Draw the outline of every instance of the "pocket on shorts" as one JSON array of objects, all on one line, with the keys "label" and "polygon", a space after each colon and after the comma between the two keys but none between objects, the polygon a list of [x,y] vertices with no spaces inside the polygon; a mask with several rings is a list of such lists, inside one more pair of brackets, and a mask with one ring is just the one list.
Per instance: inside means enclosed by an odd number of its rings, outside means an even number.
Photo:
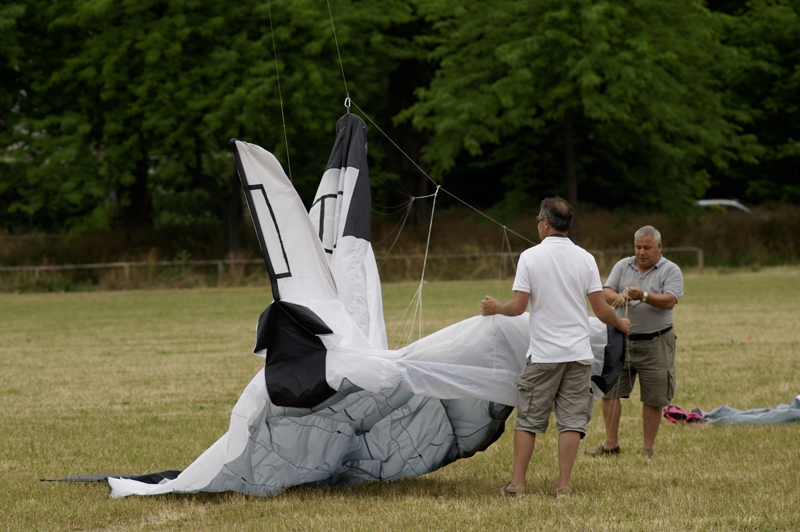
[{"label": "pocket on shorts", "polygon": [[534,387],[532,384],[522,379],[517,381],[518,398],[517,403],[517,419],[526,419],[531,411],[533,391]]},{"label": "pocket on shorts", "polygon": [[[590,422],[593,417],[594,400],[592,389],[590,385],[588,395],[588,401],[587,410],[588,414],[587,423]],[[581,436],[582,439],[584,437],[585,433],[584,432]]]},{"label": "pocket on shorts", "polygon": [[674,398],[676,386],[676,368],[673,366],[668,372],[668,380],[667,395],[667,399],[671,401]]}]

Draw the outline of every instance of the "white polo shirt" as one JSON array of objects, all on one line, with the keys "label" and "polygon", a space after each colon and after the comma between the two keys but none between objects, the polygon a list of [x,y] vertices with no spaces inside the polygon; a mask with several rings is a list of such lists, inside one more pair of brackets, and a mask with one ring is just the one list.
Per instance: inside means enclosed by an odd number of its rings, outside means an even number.
[{"label": "white polo shirt", "polygon": [[596,262],[592,255],[576,245],[566,237],[551,236],[544,239],[542,243],[523,252],[518,263],[516,277],[512,287],[514,291],[530,293],[530,343],[527,356],[533,363],[550,363],[589,360],[593,359],[590,343],[590,330],[586,300],[586,294],[602,291],[602,286]]}]

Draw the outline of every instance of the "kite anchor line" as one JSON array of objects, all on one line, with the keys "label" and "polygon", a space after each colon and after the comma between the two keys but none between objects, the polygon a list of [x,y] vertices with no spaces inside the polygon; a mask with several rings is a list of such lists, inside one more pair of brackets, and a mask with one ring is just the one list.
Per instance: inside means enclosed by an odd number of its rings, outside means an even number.
[{"label": "kite anchor line", "polygon": [[[347,87],[346,79],[342,61],[341,54],[339,49],[338,40],[336,35],[334,21],[330,4],[330,0],[327,0],[327,4],[331,23],[332,27],[332,31],[336,47],[338,57],[344,85],[345,92],[347,96],[347,100],[349,100],[349,91]],[[345,105],[348,107],[348,115],[349,113],[349,106]]]},{"label": "kite anchor line", "polygon": [[503,276],[505,272],[506,258],[505,252],[506,246],[508,249],[508,256],[512,264],[514,272],[516,272],[516,264],[514,261],[513,253],[508,236],[508,230],[507,226],[503,225],[503,237],[501,245],[498,286],[496,299],[500,299],[500,291],[503,280]]},{"label": "kite anchor line", "polygon": [[277,54],[277,50],[275,42],[274,31],[271,13],[271,8],[269,0],[267,1],[272,41],[276,72],[277,88],[278,88],[281,113],[286,151],[289,176],[290,181],[293,181],[292,176],[287,130],[284,113],[284,108],[280,84],[279,72]]},{"label": "kite anchor line", "polygon": [[403,322],[405,316],[405,326],[397,347],[401,344],[407,345],[411,342],[415,323],[418,323],[417,332],[417,339],[423,338],[423,321],[422,290],[425,283],[424,279],[432,231],[436,200],[441,187],[438,185],[436,191],[431,195],[421,197],[433,197],[433,201],[428,233],[422,268],[421,279],[416,291],[410,303],[400,316],[400,320],[398,324]]},{"label": "kite anchor line", "polygon": [[[346,95],[345,104],[347,114],[350,114],[350,104],[352,103],[384,136],[405,157],[430,181],[436,186],[436,191],[433,195],[434,198],[423,266],[420,283],[416,293],[409,306],[415,306],[414,316],[416,316],[416,307],[420,315],[419,328],[419,337],[422,338],[422,320],[421,293],[424,282],[424,278],[432,229],[433,217],[436,199],[440,190],[445,192],[456,200],[497,225],[503,227],[505,240],[509,247],[509,252],[511,252],[510,244],[507,233],[511,232],[534,246],[536,243],[516,232],[509,229],[498,221],[443,188],[435,181],[418,165],[416,161],[403,151],[392,138],[388,135],[356,104],[351,100],[348,88],[341,54],[335,29],[335,25],[331,7],[330,0],[326,0],[336,49]],[[414,199],[420,199],[430,196],[412,197],[409,203],[409,211]],[[408,332],[409,338],[414,322],[412,318]],[[501,247],[501,276],[504,259]],[[403,312],[408,312],[408,308]]]}]

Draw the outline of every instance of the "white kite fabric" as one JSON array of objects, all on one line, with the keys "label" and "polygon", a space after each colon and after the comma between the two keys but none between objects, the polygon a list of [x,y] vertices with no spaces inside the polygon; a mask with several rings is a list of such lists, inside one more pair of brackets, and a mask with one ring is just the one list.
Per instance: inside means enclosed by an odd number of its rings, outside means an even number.
[{"label": "white kite fabric", "polygon": [[[474,317],[443,329],[396,351],[387,349],[379,279],[369,236],[370,197],[366,153],[366,128],[359,117],[348,114],[337,123],[337,140],[309,214],[274,156],[260,147],[236,140],[230,141],[270,277],[273,301],[258,321],[254,353],[265,357],[265,367],[252,379],[233,408],[228,432],[176,477],[153,484],[127,478],[109,478],[110,496],[233,491],[257,495],[273,495],[297,485],[356,485],[370,480],[392,481],[403,477],[422,475],[487,448],[500,436],[516,401],[515,382],[524,365],[528,342],[528,317]],[[607,327],[592,317],[592,348],[595,355],[594,375],[602,370]]]}]

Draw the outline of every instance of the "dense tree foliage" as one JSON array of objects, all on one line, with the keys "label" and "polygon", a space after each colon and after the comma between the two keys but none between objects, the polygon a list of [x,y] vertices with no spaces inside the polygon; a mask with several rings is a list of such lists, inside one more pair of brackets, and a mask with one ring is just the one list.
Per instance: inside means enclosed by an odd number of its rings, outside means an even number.
[{"label": "dense tree foliage", "polygon": [[[226,226],[230,250],[236,252],[243,207],[227,140],[233,137],[263,145],[281,159],[304,198],[310,196],[325,163],[335,124],[347,95],[409,155],[450,188],[459,188],[483,208],[504,197],[505,207],[528,208],[543,194],[560,193],[580,202],[680,213],[706,192],[752,201],[800,201],[798,101],[800,93],[800,6],[796,0],[702,3],[695,1],[496,0],[465,3],[448,0],[244,0],[233,5],[197,0],[98,1],[94,0],[16,0],[0,9],[0,232],[137,231],[179,224]],[[427,179],[372,126],[370,144],[376,199],[388,202],[403,194],[422,195],[430,188]]]},{"label": "dense tree foliage", "polygon": [[749,108],[752,121],[745,125],[745,130],[756,137],[763,150],[756,165],[733,164],[730,170],[713,174],[711,192],[718,195],[729,194],[757,203],[768,201],[800,202],[800,85],[800,0],[752,1],[746,2],[722,2],[717,9],[728,14],[726,21],[725,42],[738,48],[745,58],[728,76],[729,85],[738,98],[741,105]]},{"label": "dense tree foliage", "polygon": [[[331,37],[329,15],[311,1],[273,2],[278,63],[274,57],[269,5],[261,2],[241,2],[235,6],[196,1],[99,3],[79,0],[63,0],[48,5],[45,20],[31,20],[52,43],[52,49],[29,57],[20,65],[26,91],[47,105],[35,105],[27,95],[16,131],[6,131],[6,138],[16,143],[12,158],[26,167],[25,179],[14,187],[17,198],[9,210],[25,213],[48,231],[82,224],[89,229],[108,228],[119,222],[127,230],[148,228],[154,223],[197,222],[213,203],[228,222],[231,251],[236,249],[236,232],[242,211],[238,181],[227,141],[235,137],[262,145],[282,159],[300,189],[308,188],[321,173],[345,95]],[[405,3],[375,2],[370,6],[340,5],[345,31],[340,31],[339,44],[358,43],[344,65],[349,70],[381,71],[381,56],[365,44],[381,40],[380,29],[396,21],[404,22]],[[380,91],[383,84],[367,77],[351,80],[350,89],[369,95]],[[286,138],[298,140],[288,153],[295,154],[292,166],[285,146]],[[277,97],[279,72],[283,102]],[[46,54],[61,49],[55,58]],[[391,52],[391,42],[382,48]]]},{"label": "dense tree foliage", "polygon": [[[406,112],[418,126],[432,129],[432,138],[426,153],[440,175],[450,169],[462,149],[476,156],[492,144],[503,146],[492,153],[496,160],[512,160],[510,170],[503,177],[517,199],[539,195],[543,186],[566,195],[576,205],[578,182],[590,183],[588,200],[595,203],[628,204],[635,202],[641,207],[679,212],[708,188],[708,177],[703,162],[725,167],[731,158],[755,162],[754,137],[742,134],[738,122],[747,116],[726,106],[726,93],[720,87],[720,76],[736,61],[736,51],[719,43],[720,21],[694,1],[626,1],[560,0],[528,2],[509,0],[466,4],[449,0],[426,3],[425,14],[435,20],[434,55],[441,65],[430,87],[420,91],[421,101]],[[564,187],[552,182],[554,174],[566,176]]]}]

